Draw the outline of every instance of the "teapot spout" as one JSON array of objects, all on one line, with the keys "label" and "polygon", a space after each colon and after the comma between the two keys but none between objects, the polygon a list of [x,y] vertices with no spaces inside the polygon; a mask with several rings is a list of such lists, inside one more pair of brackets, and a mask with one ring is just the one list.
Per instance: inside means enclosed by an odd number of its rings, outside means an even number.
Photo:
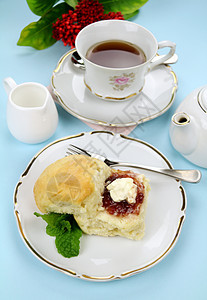
[{"label": "teapot spout", "polygon": [[180,125],[185,126],[189,124],[191,120],[189,116],[189,115],[184,112],[177,112],[179,113],[175,113],[172,117],[172,123],[174,123],[175,125],[182,126]]},{"label": "teapot spout", "polygon": [[170,136],[173,147],[179,152],[183,155],[188,155],[192,153],[195,149],[197,145],[198,141],[198,134],[196,125],[193,118],[187,114],[183,112],[177,112],[179,113],[175,113],[172,117],[170,129]]}]

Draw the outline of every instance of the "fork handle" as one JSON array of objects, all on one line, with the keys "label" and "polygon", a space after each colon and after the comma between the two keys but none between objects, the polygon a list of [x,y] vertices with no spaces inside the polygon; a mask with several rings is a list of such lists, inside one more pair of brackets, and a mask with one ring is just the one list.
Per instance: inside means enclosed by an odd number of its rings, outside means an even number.
[{"label": "fork handle", "polygon": [[150,167],[139,165],[127,163],[117,163],[109,166],[111,167],[120,166],[124,167],[135,168],[150,171],[157,173],[158,173],[172,177],[179,180],[184,181],[191,183],[197,183],[200,181],[201,177],[201,172],[198,170],[187,170],[169,169],[165,169],[153,167]]}]

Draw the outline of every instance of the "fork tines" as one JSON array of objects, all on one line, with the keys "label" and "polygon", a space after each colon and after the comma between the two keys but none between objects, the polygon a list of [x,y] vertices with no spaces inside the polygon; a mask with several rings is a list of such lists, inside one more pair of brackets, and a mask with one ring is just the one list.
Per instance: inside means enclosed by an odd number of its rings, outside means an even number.
[{"label": "fork tines", "polygon": [[72,144],[71,143],[67,149],[66,154],[72,155],[75,154],[81,154],[89,156],[91,156],[87,151]]}]

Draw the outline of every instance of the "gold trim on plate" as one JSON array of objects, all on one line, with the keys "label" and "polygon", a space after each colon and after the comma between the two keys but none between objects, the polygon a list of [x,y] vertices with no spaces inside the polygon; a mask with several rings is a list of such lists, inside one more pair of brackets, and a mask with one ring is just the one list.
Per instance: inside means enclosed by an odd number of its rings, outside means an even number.
[{"label": "gold trim on plate", "polygon": [[180,184],[179,188],[181,192],[183,199],[183,203],[181,209],[181,211],[185,211],[186,209],[187,201],[186,197],[185,192],[182,186]]},{"label": "gold trim on plate", "polygon": [[165,161],[171,170],[172,169],[173,169],[172,165],[170,163],[164,155],[157,149],[150,144],[141,140],[131,137],[123,135],[124,134],[120,134],[121,137],[127,139],[135,141],[139,141],[138,142],[147,146],[153,150],[161,156]]},{"label": "gold trim on plate", "polygon": [[156,260],[149,264],[141,268],[127,272],[121,274],[122,277],[127,276],[139,273],[144,270],[146,270],[148,269],[159,262],[162,258],[163,259],[175,244],[179,236],[179,232],[182,226],[183,222],[185,218],[183,215],[180,219],[178,227],[178,229],[174,238],[172,242],[165,252],[158,258]]},{"label": "gold trim on plate", "polygon": [[52,267],[61,271],[65,273],[69,273],[71,275],[76,276],[77,274],[73,271],[57,266],[49,261],[47,260],[38,253],[31,245],[27,239],[24,233],[21,223],[21,221],[19,213],[16,209],[15,212],[15,214],[19,228],[21,235],[24,241],[30,250],[42,261],[48,264]]},{"label": "gold trim on plate", "polygon": [[[64,273],[74,277],[90,280],[104,282],[102,281],[107,281],[124,278],[130,275],[134,275],[140,273],[140,272],[148,269],[156,264],[166,256],[172,249],[179,236],[185,217],[186,199],[184,189],[180,184],[179,188],[182,198],[182,204],[181,211],[183,214],[180,218],[177,230],[173,239],[171,243],[165,252],[159,256],[156,260],[138,269],[132,270],[122,273],[118,277],[112,274],[107,276],[100,277],[92,276],[85,274],[77,274],[75,271],[64,268],[54,264],[39,254],[32,246],[25,235],[21,221],[21,217],[18,208],[18,202],[17,197],[19,188],[20,188],[22,183],[21,178],[27,175],[35,161],[39,156],[42,153],[47,149],[57,143],[74,138],[80,137],[86,134],[91,134],[89,135],[95,134],[104,133],[112,135],[116,135],[115,133],[108,131],[98,131],[84,132],[79,134],[66,137],[57,140],[51,143],[46,146],[36,154],[27,167],[20,178],[20,179],[16,186],[14,193],[14,211],[21,236],[23,240],[27,246],[33,253],[37,258],[51,267]],[[172,169],[172,165],[164,155],[158,150],[151,145],[141,140],[130,137],[120,134],[120,138],[128,139],[146,145],[160,155],[162,159],[166,162],[168,166]]]}]

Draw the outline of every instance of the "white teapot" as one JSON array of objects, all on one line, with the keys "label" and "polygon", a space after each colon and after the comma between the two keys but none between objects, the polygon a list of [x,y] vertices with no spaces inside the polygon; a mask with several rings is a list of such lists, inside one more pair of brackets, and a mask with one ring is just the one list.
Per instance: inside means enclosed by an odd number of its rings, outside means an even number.
[{"label": "white teapot", "polygon": [[57,127],[58,121],[58,115],[57,110],[52,97],[46,87],[39,83],[31,82],[24,83],[17,85],[12,78],[9,77],[4,79],[4,86],[6,91],[8,95],[7,110],[7,121],[8,127],[12,135],[19,140],[25,143],[31,143],[31,144],[43,142],[52,136],[55,131]]},{"label": "white teapot", "polygon": [[172,117],[170,128],[170,136],[172,144],[176,150],[182,154],[186,159],[197,165],[202,167],[207,168],[207,84],[206,86],[199,88],[195,90],[187,96],[177,109],[175,114]]}]

